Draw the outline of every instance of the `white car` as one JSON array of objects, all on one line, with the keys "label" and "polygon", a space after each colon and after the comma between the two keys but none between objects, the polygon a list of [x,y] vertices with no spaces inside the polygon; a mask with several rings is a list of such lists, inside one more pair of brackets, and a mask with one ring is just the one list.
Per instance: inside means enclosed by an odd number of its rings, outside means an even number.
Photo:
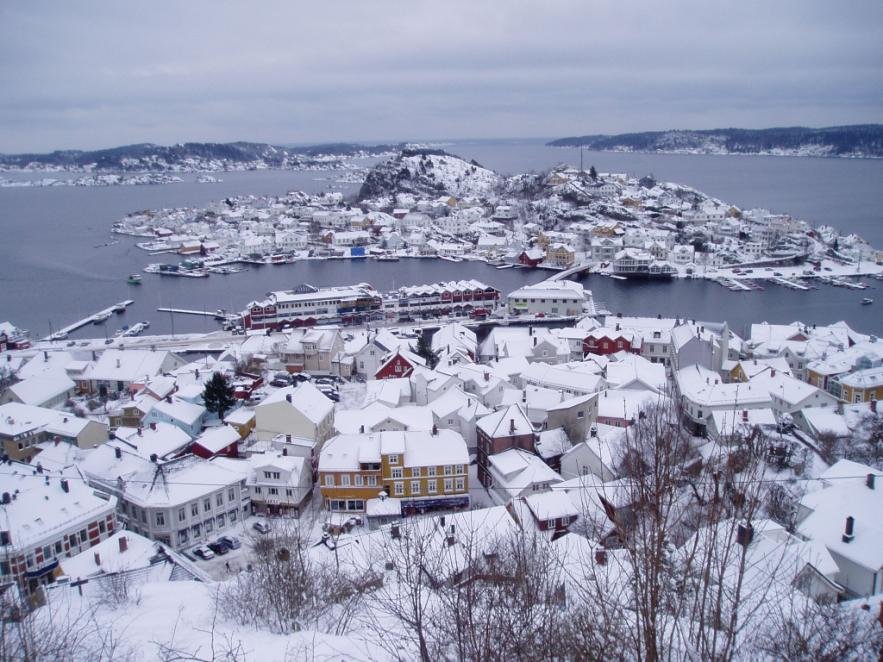
[{"label": "white car", "polygon": [[214,558],[215,556],[214,552],[205,545],[200,545],[192,549],[192,553],[196,556],[204,560],[208,560]]},{"label": "white car", "polygon": [[261,521],[256,521],[253,525],[253,529],[257,531],[262,534],[266,534],[270,532],[271,528],[269,524],[265,522]]}]

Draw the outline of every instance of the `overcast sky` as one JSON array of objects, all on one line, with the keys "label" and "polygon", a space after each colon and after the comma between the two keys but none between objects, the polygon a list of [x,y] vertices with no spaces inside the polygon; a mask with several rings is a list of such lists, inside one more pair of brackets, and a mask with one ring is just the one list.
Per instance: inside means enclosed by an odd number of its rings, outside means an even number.
[{"label": "overcast sky", "polygon": [[561,136],[677,128],[816,126],[883,121],[883,4],[880,0],[723,2],[535,1],[408,1],[240,2],[44,2],[3,2],[0,18],[0,152],[45,151],[60,148],[96,148],[136,142],[229,141],[305,142]]}]

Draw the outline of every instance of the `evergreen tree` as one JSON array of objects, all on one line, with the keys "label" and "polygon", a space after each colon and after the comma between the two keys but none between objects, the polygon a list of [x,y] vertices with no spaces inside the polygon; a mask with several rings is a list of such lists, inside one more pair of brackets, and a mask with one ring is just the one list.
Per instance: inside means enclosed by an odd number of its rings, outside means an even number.
[{"label": "evergreen tree", "polygon": [[234,389],[225,375],[219,372],[215,372],[210,380],[206,385],[203,394],[204,405],[209,412],[216,413],[220,419],[223,419],[224,415],[233,408],[236,402],[234,394]]},{"label": "evergreen tree", "polygon": [[598,174],[594,165],[593,164],[590,168],[589,174],[590,178],[594,181],[597,181],[598,177]]},{"label": "evergreen tree", "polygon": [[432,350],[428,337],[428,335],[424,330],[419,337],[416,347],[412,345],[411,350],[426,361],[427,367],[433,370],[439,360],[439,353]]}]

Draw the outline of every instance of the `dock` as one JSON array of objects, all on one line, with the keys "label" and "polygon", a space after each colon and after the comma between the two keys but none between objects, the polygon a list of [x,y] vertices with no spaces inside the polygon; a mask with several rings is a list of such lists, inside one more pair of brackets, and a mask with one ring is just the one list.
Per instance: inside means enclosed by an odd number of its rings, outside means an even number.
[{"label": "dock", "polygon": [[792,280],[777,276],[769,277],[770,282],[795,290],[807,291],[811,289],[809,286],[799,283],[796,279]]},{"label": "dock", "polygon": [[163,312],[177,314],[197,315],[200,316],[215,317],[217,313],[214,311],[196,310],[161,307],[156,309],[159,312]]},{"label": "dock", "polygon": [[62,328],[43,339],[47,341],[55,339],[57,340],[64,339],[70,333],[82,327],[95,322],[96,318],[113,314],[119,305],[127,308],[133,304],[135,300],[123,300],[109,307],[99,311],[89,316]]}]

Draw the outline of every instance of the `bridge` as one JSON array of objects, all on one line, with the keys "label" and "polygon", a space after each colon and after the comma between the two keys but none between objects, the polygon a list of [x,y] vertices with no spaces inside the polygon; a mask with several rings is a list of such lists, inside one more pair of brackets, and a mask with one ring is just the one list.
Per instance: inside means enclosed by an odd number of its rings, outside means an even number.
[{"label": "bridge", "polygon": [[553,281],[559,281],[581,272],[590,270],[594,265],[591,263],[582,263],[565,270],[558,272],[546,280]]}]

